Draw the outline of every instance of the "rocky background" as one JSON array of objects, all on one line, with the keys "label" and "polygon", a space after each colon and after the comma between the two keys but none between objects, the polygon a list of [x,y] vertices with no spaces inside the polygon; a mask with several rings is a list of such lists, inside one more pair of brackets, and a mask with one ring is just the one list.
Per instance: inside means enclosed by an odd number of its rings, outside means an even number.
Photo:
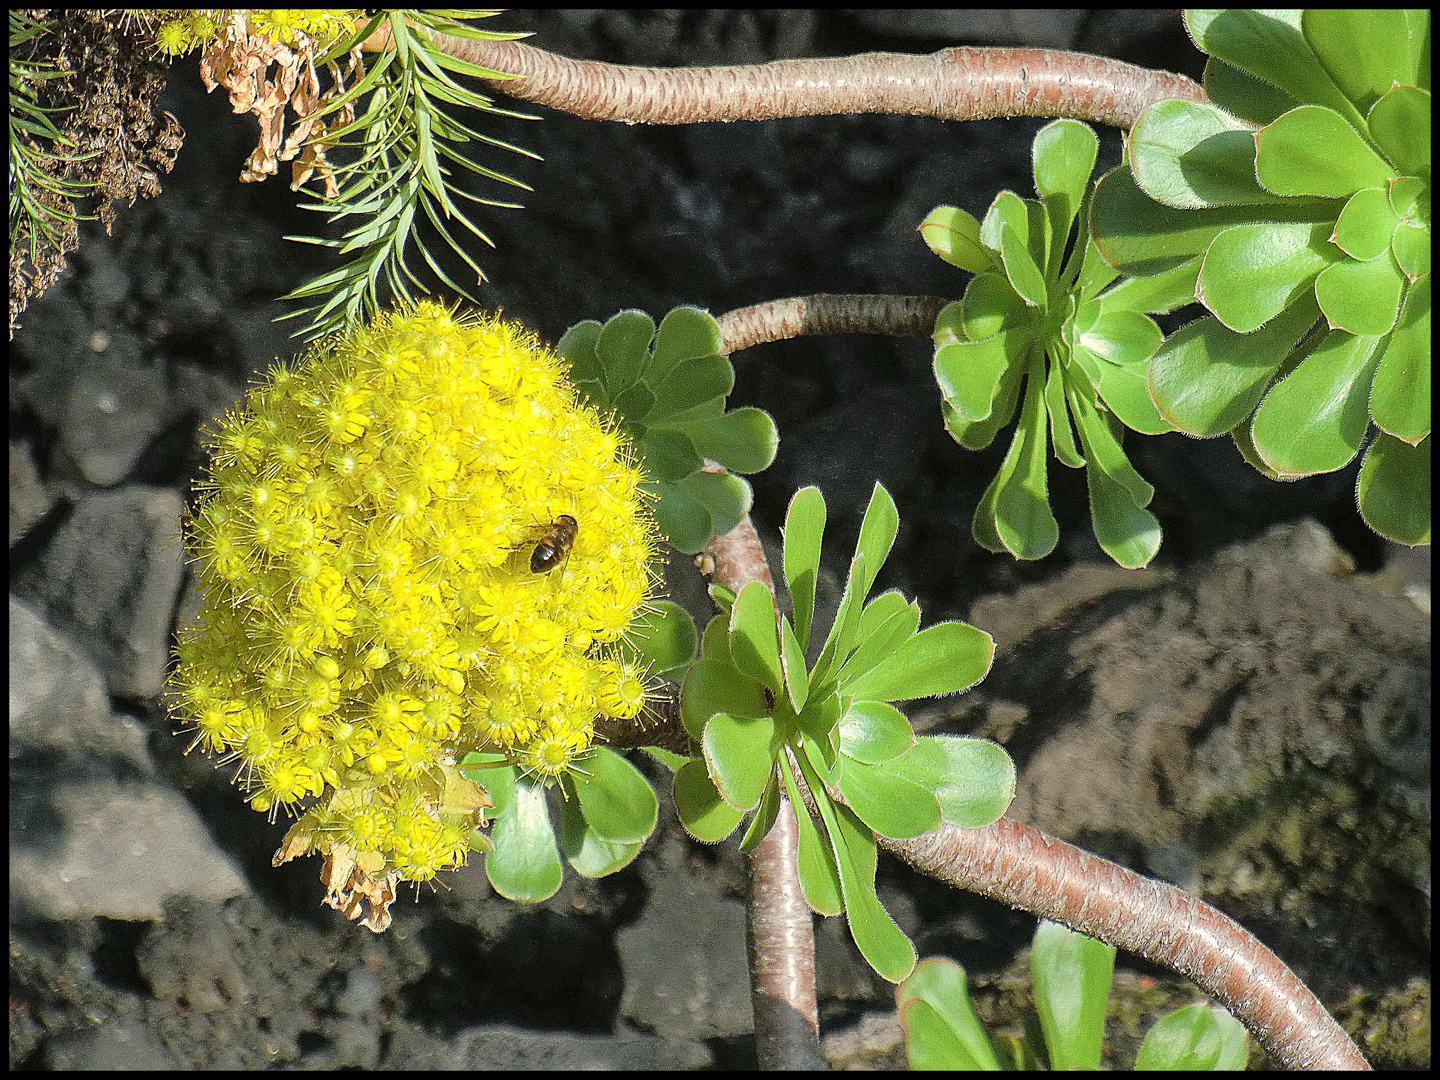
[{"label": "rocky background", "polygon": [[[229,782],[233,769],[187,755],[161,699],[174,626],[192,602],[177,526],[200,464],[196,432],[275,359],[295,352],[277,298],[324,267],[322,253],[281,239],[320,228],[281,181],[238,183],[256,125],[202,90],[193,58],[176,66],[163,100],[187,135],[161,196],[122,212],[112,235],[87,230],[67,276],[25,313],[10,359],[11,1068],[742,1068],[753,1066],[743,930],[744,871],[733,842],[712,849],[689,842],[665,805],[656,838],[628,870],[596,883],[571,876],[551,902],[524,908],[494,896],[479,863],[398,904],[393,929],[377,937],[323,908],[315,861],[269,867],[285,827],[249,810]],[[878,585],[919,597],[928,621],[964,617],[997,637],[995,670],[974,692],[912,709],[917,728],[989,735],[1008,746],[1021,775],[1012,815],[1204,896],[1254,931],[1315,988],[1379,1066],[1429,1065],[1430,555],[1381,544],[1354,513],[1353,470],[1284,486],[1260,479],[1227,442],[1129,436],[1132,460],[1154,486],[1166,542],[1150,570],[1118,571],[1091,538],[1082,476],[1055,465],[1050,475],[1062,546],[1037,565],[988,554],[970,539],[969,518],[1003,451],[964,453],[942,431],[926,341],[845,337],[765,345],[736,356],[736,402],[770,409],[783,436],[775,467],[755,479],[755,524],[773,541],[793,490],[817,482],[829,501],[833,595],[874,481],[884,482],[901,508],[900,538]],[[657,317],[679,303],[723,310],[817,291],[960,295],[965,277],[929,254],[914,228],[933,205],[954,202],[980,217],[1002,187],[1030,196],[1029,147],[1038,119],[954,124],[914,117],[837,117],[664,129],[586,122],[536,109],[543,121],[469,119],[545,159],[480,151],[486,162],[531,184],[524,211],[487,212],[484,299],[555,340],[571,323],[635,306]],[[502,15],[491,26],[535,30],[534,44],[576,57],[668,67],[991,43],[1070,47],[1199,76],[1200,62],[1174,12],[605,12]],[[947,954],[967,966],[982,1017],[1003,1030],[1027,1007],[1030,917],[949,889],[882,859],[880,895],[924,955]],[[841,920],[817,920],[824,1051],[835,1067],[888,1067],[904,1062],[891,989],[862,964]],[[1121,954],[1107,1061],[1125,1067],[1153,1017],[1198,997],[1192,986]],[[678,597],[702,595],[684,558],[668,574]],[[1119,160],[1118,132],[1103,132],[1102,168]]]}]

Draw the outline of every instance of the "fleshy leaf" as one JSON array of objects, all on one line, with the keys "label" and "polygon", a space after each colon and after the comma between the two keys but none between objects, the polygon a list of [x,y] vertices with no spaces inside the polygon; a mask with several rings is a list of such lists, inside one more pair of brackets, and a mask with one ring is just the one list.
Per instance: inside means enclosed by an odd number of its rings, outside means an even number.
[{"label": "fleshy leaf", "polygon": [[707,722],[702,740],[705,762],[712,778],[725,801],[737,810],[753,809],[759,801],[774,769],[775,757],[779,750],[776,723],[772,717],[749,719],[718,712]]},{"label": "fleshy leaf", "polygon": [[840,748],[843,753],[860,761],[873,764],[891,760],[903,753],[915,744],[915,736],[905,715],[889,703],[874,701],[855,701],[842,717],[839,728]]},{"label": "fleshy leaf", "polygon": [[853,759],[843,761],[840,783],[846,802],[859,819],[879,835],[894,838],[910,838],[938,828],[941,818],[937,798],[924,787],[887,769],[884,765],[872,765]]},{"label": "fleshy leaf", "polygon": [[490,838],[496,849],[485,855],[487,877],[498,893],[510,900],[537,903],[553,896],[563,882],[563,869],[549,817],[544,787],[520,781],[513,785],[513,795],[496,817]]},{"label": "fleshy leaf", "polygon": [[725,801],[708,773],[704,761],[692,758],[675,773],[672,786],[677,811],[683,825],[690,834],[703,842],[718,842],[731,834],[741,821],[744,812],[731,806]]},{"label": "fleshy leaf", "polygon": [[946,958],[932,958],[917,964],[912,974],[896,988],[899,1021],[906,1032],[907,1056],[913,1070],[976,1070],[999,1071],[1001,1065],[983,1025],[976,1014],[969,998],[965,971],[961,966]]},{"label": "fleshy leaf", "polygon": [[1252,439],[1257,453],[1276,474],[1289,478],[1333,471],[1347,465],[1359,451],[1369,427],[1368,391],[1379,357],[1380,339],[1332,332],[1300,365],[1271,388],[1253,416]]},{"label": "fleshy leaf", "polygon": [[1059,1071],[1098,1070],[1116,948],[1054,922],[1042,920],[1034,938],[1032,961],[1036,1004],[1052,1069]]},{"label": "fleshy leaf", "polygon": [[889,768],[934,792],[940,802],[943,820],[961,828],[979,828],[991,824],[1005,813],[1014,797],[1016,773],[1013,763],[1002,747],[987,740],[971,737],[945,736],[926,736],[917,740],[916,745],[889,764]]},{"label": "fleshy leaf", "polygon": [[777,697],[783,693],[783,677],[774,601],[769,589],[763,582],[756,580],[747,583],[742,589],[731,612],[730,633],[730,649],[732,660],[738,670],[750,678],[764,685]]},{"label": "fleshy leaf", "polygon": [[1381,432],[1367,452],[1357,480],[1357,502],[1363,518],[1370,527],[1395,542],[1413,546],[1431,543],[1430,484],[1431,460],[1429,436],[1414,447]]},{"label": "fleshy leaf", "polygon": [[968,212],[952,206],[940,206],[932,210],[919,227],[923,240],[937,256],[956,267],[976,273],[982,273],[993,265],[993,256],[979,241],[980,223]]},{"label": "fleshy leaf", "polygon": [[796,626],[796,633],[802,649],[807,647],[814,614],[814,605],[822,540],[826,517],[825,502],[818,488],[812,486],[801,489],[792,497],[783,534],[783,562],[787,585],[790,591]]},{"label": "fleshy leaf", "polygon": [[845,686],[843,691],[858,700],[899,701],[958,692],[974,685],[988,672],[994,649],[993,639],[983,631],[963,622],[942,622],[929,627],[905,641],[893,654],[874,668]]},{"label": "fleshy leaf", "polygon": [[601,745],[586,760],[584,773],[568,774],[565,779],[571,784],[589,827],[602,839],[627,844],[643,842],[653,831],[658,816],[658,804],[653,790],[643,775],[630,762],[610,748]]}]

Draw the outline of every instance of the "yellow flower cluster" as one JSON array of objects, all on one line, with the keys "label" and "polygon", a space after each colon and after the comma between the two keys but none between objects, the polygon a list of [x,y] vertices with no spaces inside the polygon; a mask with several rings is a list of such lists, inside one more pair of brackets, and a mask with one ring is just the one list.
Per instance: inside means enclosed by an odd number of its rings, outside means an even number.
[{"label": "yellow flower cluster", "polygon": [[[304,34],[314,43],[316,55],[324,54],[337,40],[354,32],[364,17],[363,9],[257,9],[242,10],[251,32],[269,37],[273,41],[292,47],[297,44],[297,34]],[[156,11],[156,16],[161,19],[155,31],[157,49],[166,55],[177,56],[208,43],[216,37],[219,27],[229,22],[237,12],[230,9],[172,9]]]},{"label": "yellow flower cluster", "polygon": [[[383,870],[417,881],[465,861],[473,818],[444,807],[448,768],[468,750],[504,751],[519,769],[545,780],[564,772],[590,745],[597,714],[634,718],[643,704],[646,676],[614,648],[645,601],[654,576],[655,532],[622,438],[575,398],[555,357],[522,328],[495,317],[461,319],[427,301],[383,315],[370,325],[319,345],[296,367],[278,366],[211,435],[212,468],[189,536],[206,592],[197,620],[182,633],[176,682],[202,746],[235,761],[259,811],[318,797],[306,816],[319,824],[313,849],[328,854],[335,844],[384,856]],[[531,560],[542,543],[553,558],[536,573]],[[557,532],[563,514],[575,525]]]}]

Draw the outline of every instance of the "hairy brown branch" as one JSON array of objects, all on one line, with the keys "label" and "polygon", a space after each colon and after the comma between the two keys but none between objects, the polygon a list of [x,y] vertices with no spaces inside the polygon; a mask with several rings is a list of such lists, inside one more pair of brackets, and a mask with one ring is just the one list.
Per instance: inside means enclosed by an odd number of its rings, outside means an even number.
[{"label": "hairy brown branch", "polygon": [[677,69],[642,68],[572,60],[513,41],[475,41],[435,33],[434,40],[451,55],[521,79],[491,81],[488,85],[501,93],[591,119],[657,124],[769,119],[809,115],[876,113],[923,115],[956,120],[1017,116],[1067,116],[1129,128],[1144,108],[1165,99],[1209,100],[1200,86],[1184,76],[1142,68],[1108,58],[1048,49],[954,47],[925,56],[893,53],[869,53],[851,57],[780,60],[764,64]]},{"label": "hairy brown branch", "polygon": [[1254,936],[1210,905],[1174,887],[1146,877],[1031,828],[1002,818],[984,829],[962,829],[951,826],[908,840],[880,839],[880,844],[926,874],[1050,919],[1180,972],[1223,1003],[1277,1061],[1289,1068],[1328,1069],[1368,1069],[1368,1064],[1348,1035],[1288,967]]},{"label": "hairy brown branch", "polygon": [[717,319],[728,354],[757,344],[803,336],[855,333],[931,337],[940,311],[948,301],[939,297],[848,294],[820,294],[773,301],[727,312]]}]

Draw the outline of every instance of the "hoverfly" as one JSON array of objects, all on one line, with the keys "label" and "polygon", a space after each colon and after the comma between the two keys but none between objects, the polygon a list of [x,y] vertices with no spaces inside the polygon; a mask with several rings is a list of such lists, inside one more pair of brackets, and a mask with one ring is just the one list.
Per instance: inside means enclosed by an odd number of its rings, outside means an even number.
[{"label": "hoverfly", "polygon": [[532,573],[545,574],[566,561],[573,547],[578,531],[578,520],[569,514],[560,514],[549,525],[532,550],[529,565]]}]

